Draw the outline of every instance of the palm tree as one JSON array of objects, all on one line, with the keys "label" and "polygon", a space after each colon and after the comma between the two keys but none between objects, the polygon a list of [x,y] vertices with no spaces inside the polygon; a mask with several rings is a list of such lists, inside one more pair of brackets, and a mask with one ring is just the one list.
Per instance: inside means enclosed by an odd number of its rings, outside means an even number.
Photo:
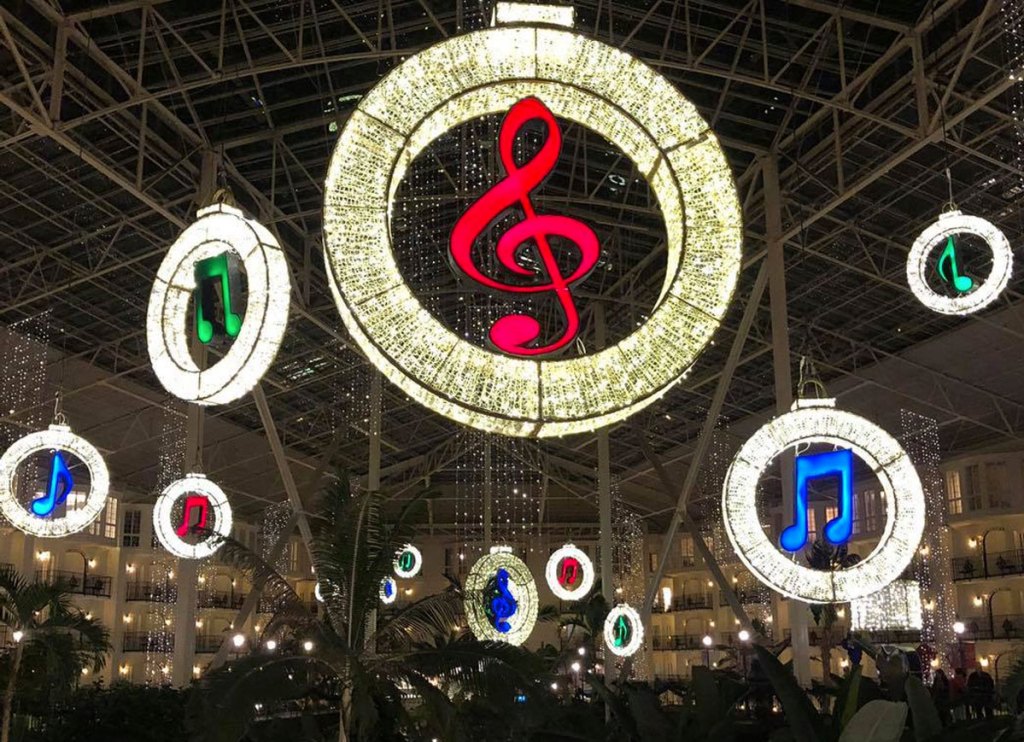
[{"label": "palm tree", "polygon": [[[393,572],[393,560],[412,534],[410,522],[426,495],[416,497],[402,509],[394,523],[387,526],[382,517],[383,496],[379,493],[352,494],[343,473],[328,490],[312,526],[312,556],[325,608],[316,616],[300,600],[282,575],[238,542],[225,540],[221,553],[226,560],[251,573],[254,584],[264,584],[264,595],[281,607],[262,632],[279,643],[276,652],[257,651],[205,676],[196,701],[206,742],[238,742],[265,708],[272,722],[275,709],[309,717],[328,713],[337,716],[338,741],[398,738],[399,732],[427,724],[437,736],[449,737],[456,717],[454,699],[463,694],[499,689],[512,697],[516,692],[539,693],[544,670],[536,656],[510,645],[476,641],[465,632],[459,585],[394,611],[382,609],[380,594],[381,581]],[[411,698],[419,701],[414,717],[406,704]]]},{"label": "palm tree", "polygon": [[[4,684],[2,719],[0,723],[0,742],[10,742],[13,703],[19,682],[27,667],[46,668],[44,685],[51,693],[61,690],[69,690],[84,668],[91,668],[94,672],[103,668],[110,647],[108,631],[97,621],[87,617],[72,604],[70,593],[62,583],[29,582],[11,566],[0,568],[0,622],[7,626],[16,643],[1,667],[7,673]],[[65,682],[55,683],[55,678],[60,678]]]},{"label": "palm tree", "polygon": [[[834,634],[834,626],[838,618],[837,607],[833,604],[813,604],[809,606],[816,625],[820,630],[819,645],[822,667],[822,681],[827,686],[832,686],[832,651],[837,643]],[[849,554],[846,546],[833,547],[823,540],[815,540],[805,555],[809,567],[816,570],[835,571],[852,567],[862,559],[858,554]]]}]

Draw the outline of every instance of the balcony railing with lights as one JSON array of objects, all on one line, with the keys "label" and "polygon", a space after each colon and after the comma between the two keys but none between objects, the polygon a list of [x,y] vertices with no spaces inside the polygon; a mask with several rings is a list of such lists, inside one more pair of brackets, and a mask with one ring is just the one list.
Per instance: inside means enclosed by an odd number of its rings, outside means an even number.
[{"label": "balcony railing with lights", "polygon": [[134,631],[124,633],[122,648],[126,652],[158,651],[173,650],[175,637],[173,632],[169,631],[164,632],[156,631]]}]

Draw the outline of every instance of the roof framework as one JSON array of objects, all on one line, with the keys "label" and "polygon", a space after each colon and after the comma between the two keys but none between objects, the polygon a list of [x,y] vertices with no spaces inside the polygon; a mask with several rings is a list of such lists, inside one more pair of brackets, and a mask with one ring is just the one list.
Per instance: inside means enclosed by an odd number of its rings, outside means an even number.
[{"label": "roof framework", "polygon": [[[67,409],[90,418],[94,434],[130,448],[113,472],[141,490],[153,485],[164,395],[149,368],[143,323],[151,281],[165,249],[193,216],[204,151],[220,157],[222,179],[243,206],[278,234],[293,273],[292,321],[285,345],[265,383],[269,405],[292,462],[308,466],[334,437],[338,406],[364,409],[350,394],[371,371],[346,339],[324,278],[320,230],[324,174],[334,141],[355,100],[400,60],[445,37],[484,25],[492,4],[462,0],[174,0],[19,0],[0,9],[0,321],[11,324],[49,309],[59,332]],[[1014,279],[998,307],[968,320],[935,315],[915,302],[904,281],[904,259],[915,236],[949,200],[946,167],[960,208],[992,219],[1015,243],[1020,240],[1021,143],[1000,1],[889,2],[874,0],[583,0],[575,3],[577,28],[631,52],[663,73],[696,103],[724,143],[744,206],[746,264],[728,320],[689,378],[663,400],[612,431],[612,466],[625,498],[644,514],[657,514],[666,503],[643,454],[645,441],[673,467],[685,467],[765,250],[762,158],[777,157],[781,184],[792,356],[812,356],[825,381],[854,405],[885,407],[884,399],[938,418],[945,452],[1018,441],[1024,428],[1021,374],[994,373],[993,364],[1019,360],[1021,279]],[[570,128],[547,203],[597,221],[616,257],[614,270],[584,293],[585,343],[594,343],[596,305],[603,305],[611,332],[624,333],[658,294],[661,216],[642,186],[632,189],[632,170],[587,133]],[[428,474],[440,478],[477,439],[384,386],[382,435],[384,487],[401,488]],[[259,462],[267,458],[255,405],[250,398],[210,412],[205,465],[254,509],[283,497],[281,485]],[[770,317],[766,301],[756,316],[723,408],[722,422],[738,435],[774,408]],[[576,521],[595,486],[596,446],[592,435],[531,444],[523,464],[543,470],[568,498],[562,511],[551,494],[550,518]],[[361,413],[341,416],[354,433],[342,441],[335,460],[358,473],[366,471],[365,421]],[[452,220],[471,194],[457,191],[431,214]],[[438,291],[436,312],[458,314],[455,291]]]}]

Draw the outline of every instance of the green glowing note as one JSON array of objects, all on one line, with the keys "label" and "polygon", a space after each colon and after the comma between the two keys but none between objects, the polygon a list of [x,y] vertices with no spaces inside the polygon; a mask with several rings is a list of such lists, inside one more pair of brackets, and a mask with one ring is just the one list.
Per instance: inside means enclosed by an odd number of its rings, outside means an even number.
[{"label": "green glowing note", "polygon": [[[238,285],[239,279],[237,268],[226,252],[210,258],[197,262],[194,271],[196,283],[196,329],[198,337],[203,344],[209,344],[217,331],[231,338],[238,337],[242,324],[242,317],[233,310],[232,294]],[[216,306],[218,302],[218,285],[220,289],[219,299],[223,309],[223,323],[217,317]]]},{"label": "green glowing note", "polygon": [[974,282],[970,277],[959,274],[956,258],[956,253],[954,240],[952,234],[948,238],[946,246],[939,258],[937,265],[938,272],[943,281],[950,283],[950,279],[947,275],[944,269],[944,263],[948,262],[952,278],[952,285],[959,293],[965,293],[969,291],[973,288]]},{"label": "green glowing note", "polygon": [[631,628],[625,616],[620,615],[615,625],[613,639],[615,647],[622,647],[628,644],[631,636]]}]

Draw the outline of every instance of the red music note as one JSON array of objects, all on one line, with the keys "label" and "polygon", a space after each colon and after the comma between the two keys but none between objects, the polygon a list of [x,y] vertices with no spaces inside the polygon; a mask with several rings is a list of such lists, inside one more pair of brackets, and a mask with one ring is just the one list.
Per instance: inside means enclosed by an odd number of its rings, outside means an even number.
[{"label": "red music note", "polygon": [[[206,496],[194,494],[190,494],[186,498],[182,516],[182,524],[176,529],[176,533],[179,537],[183,537],[188,533],[191,528],[205,528],[207,522],[209,505],[209,501]],[[200,514],[193,525],[191,515],[197,507]]]},{"label": "red music note", "polygon": [[[488,338],[497,348],[512,355],[529,356],[551,353],[571,343],[579,331],[579,314],[570,291],[571,285],[586,277],[596,264],[600,253],[597,237],[589,226],[573,218],[555,215],[537,215],[530,200],[530,192],[538,187],[555,167],[561,148],[561,133],[552,112],[538,98],[528,97],[515,104],[503,120],[499,134],[499,154],[506,176],[469,207],[456,224],[451,234],[450,249],[454,262],[465,275],[484,286],[502,291],[525,294],[554,291],[566,318],[566,327],[561,336],[547,345],[535,346],[543,329],[534,317],[518,314],[502,316],[491,328]],[[535,271],[518,263],[519,248],[529,239],[535,241],[546,276],[544,282],[525,285],[510,284],[484,275],[473,262],[471,254],[474,241],[485,232],[492,223],[518,203],[526,217],[499,237],[496,249],[498,260],[505,268],[521,276],[534,276]],[[517,134],[524,125],[537,118],[546,125],[547,137],[537,154],[521,166],[514,159],[513,147]],[[579,264],[571,274],[563,276],[548,240],[548,236],[557,236],[574,244],[579,252]]]},{"label": "red music note", "polygon": [[571,557],[567,557],[561,561],[560,568],[560,572],[558,578],[559,583],[564,587],[573,586],[577,582],[580,565],[577,559]]}]

